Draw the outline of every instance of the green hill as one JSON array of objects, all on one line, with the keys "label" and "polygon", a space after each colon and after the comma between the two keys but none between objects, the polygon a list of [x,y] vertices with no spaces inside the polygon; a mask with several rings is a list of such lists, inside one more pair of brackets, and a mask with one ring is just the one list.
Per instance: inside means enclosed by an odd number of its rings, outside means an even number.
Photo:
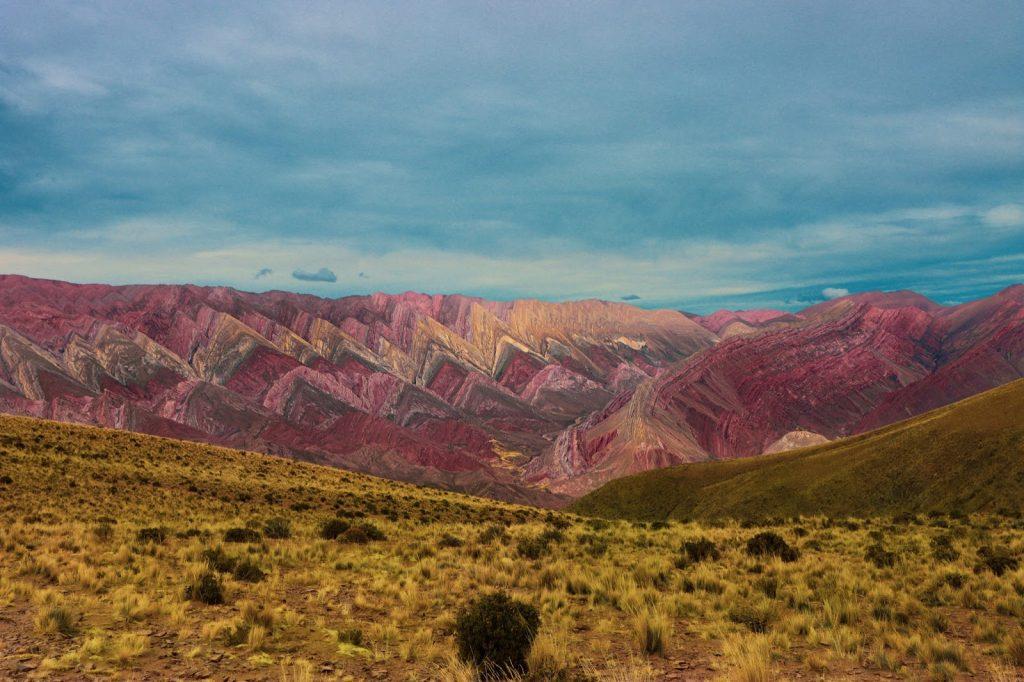
[{"label": "green hill", "polygon": [[875,431],[823,445],[768,456],[693,464],[647,472],[614,480],[577,501],[572,510],[585,514],[627,519],[756,518],[819,514],[866,516],[907,512],[1024,510],[1024,380],[1019,380],[968,399]]}]

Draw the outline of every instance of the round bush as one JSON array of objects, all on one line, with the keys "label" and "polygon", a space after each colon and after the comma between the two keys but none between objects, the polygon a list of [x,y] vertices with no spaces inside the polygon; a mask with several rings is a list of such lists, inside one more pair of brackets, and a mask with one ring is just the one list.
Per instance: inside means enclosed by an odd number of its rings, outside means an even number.
[{"label": "round bush", "polygon": [[231,528],[224,532],[224,542],[243,543],[252,543],[259,542],[261,535],[257,530],[246,528],[236,527],[238,528]]},{"label": "round bush", "polygon": [[507,672],[525,672],[526,660],[540,624],[539,612],[531,605],[512,599],[502,591],[480,597],[468,604],[458,613],[455,629],[456,639],[460,658],[475,664],[491,675]]},{"label": "round bush", "polygon": [[335,518],[324,521],[319,528],[319,536],[324,539],[333,540],[350,528],[350,523],[344,519],[338,518]]},{"label": "round bush", "polygon": [[211,605],[224,604],[224,599],[222,585],[216,574],[212,571],[205,571],[192,583],[185,587],[185,598]]},{"label": "round bush", "polygon": [[236,580],[252,583],[258,583],[264,579],[265,574],[255,562],[248,558],[245,558],[234,567],[233,576]]},{"label": "round bush", "polygon": [[799,556],[798,551],[794,548],[790,547],[782,537],[773,532],[763,532],[756,535],[748,541],[746,550],[749,555],[762,557],[767,556],[776,556],[786,562],[791,562],[796,560]]},{"label": "round bush", "polygon": [[720,553],[715,543],[703,537],[696,540],[683,542],[681,549],[684,559],[684,563],[690,564],[708,560],[718,560],[720,557]]},{"label": "round bush", "polygon": [[264,527],[264,535],[269,538],[276,539],[285,539],[290,537],[291,533],[291,529],[289,521],[283,517],[272,517],[265,522]]}]

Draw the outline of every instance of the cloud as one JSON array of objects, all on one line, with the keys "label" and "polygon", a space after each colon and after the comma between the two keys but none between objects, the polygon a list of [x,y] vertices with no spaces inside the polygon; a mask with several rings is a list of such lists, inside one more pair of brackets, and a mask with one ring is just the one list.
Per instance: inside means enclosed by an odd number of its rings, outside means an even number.
[{"label": "cloud", "polygon": [[997,227],[1011,227],[1024,225],[1024,206],[1017,204],[1004,204],[992,208],[984,213],[982,217],[986,224]]},{"label": "cloud", "polygon": [[253,277],[255,279],[259,279],[267,276],[273,273],[273,269],[265,267],[259,270]]},{"label": "cloud", "polygon": [[635,294],[628,294],[620,297],[620,300],[625,301],[632,301],[639,300],[643,297]]},{"label": "cloud", "polygon": [[821,292],[824,297],[828,299],[833,299],[851,295],[849,289],[836,287],[826,287]]},{"label": "cloud", "polygon": [[297,268],[292,274],[293,278],[301,281],[320,282],[337,282],[337,275],[331,270],[324,266],[315,272],[311,272]]}]

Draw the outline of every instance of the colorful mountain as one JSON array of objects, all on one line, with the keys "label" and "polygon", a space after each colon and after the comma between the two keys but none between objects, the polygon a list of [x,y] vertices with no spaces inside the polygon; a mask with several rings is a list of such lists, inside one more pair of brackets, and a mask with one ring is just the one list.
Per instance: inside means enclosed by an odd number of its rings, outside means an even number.
[{"label": "colorful mountain", "polygon": [[1018,515],[1024,510],[1024,401],[1024,381],[1016,381],[956,403],[871,432],[834,442],[783,453],[739,460],[702,462],[646,472],[612,481],[575,502],[574,509],[582,513],[639,520],[742,519],[788,518],[801,515],[864,516],[930,512],[1000,512]]},{"label": "colorful mountain", "polygon": [[947,308],[912,292],[866,293],[822,303],[797,313],[774,311],[723,311],[704,317],[594,300],[560,303],[525,300],[498,302],[458,295],[379,294],[330,299],[284,292],[249,293],[223,287],[83,285],[0,275],[0,411],[132,430],[288,456],[396,479],[524,502],[557,506],[616,477],[679,463],[750,456],[848,436],[918,414],[1018,378],[1024,369],[1024,287],[1013,287],[986,299]]},{"label": "colorful mountain", "polygon": [[333,300],[282,292],[253,294],[222,287],[85,285],[0,275],[0,411],[126,429],[296,457],[393,478],[514,500],[558,504],[559,496],[521,485],[520,469],[569,424],[714,342],[715,335],[676,311],[648,311],[623,304],[598,301],[554,303],[526,300],[503,303],[467,297],[416,294],[356,296]]},{"label": "colorful mountain", "polygon": [[570,495],[582,494],[611,479],[641,471],[689,462],[750,456],[777,449],[779,441],[792,432],[803,431],[830,440],[870,430],[964,398],[1021,377],[1024,372],[1024,287],[1014,286],[988,298],[959,306],[943,307],[913,292],[868,293],[825,302],[755,333],[735,334],[625,393],[559,434],[554,447],[528,465],[527,480]]}]

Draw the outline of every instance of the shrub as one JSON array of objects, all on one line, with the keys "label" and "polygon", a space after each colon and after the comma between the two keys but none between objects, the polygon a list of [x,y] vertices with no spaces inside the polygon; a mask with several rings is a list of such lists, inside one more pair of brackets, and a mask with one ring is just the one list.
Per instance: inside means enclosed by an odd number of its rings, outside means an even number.
[{"label": "shrub", "polygon": [[107,542],[111,540],[113,536],[113,527],[107,523],[101,523],[93,528],[93,534],[96,539],[102,542]]},{"label": "shrub", "polygon": [[959,556],[959,554],[952,544],[952,536],[948,533],[931,538],[930,542],[932,555],[936,561],[949,562],[955,561]]},{"label": "shrub", "polygon": [[895,553],[886,550],[880,542],[870,545],[865,554],[865,559],[869,561],[879,568],[892,567],[896,561],[896,557]]},{"label": "shrub", "polygon": [[539,535],[538,537],[524,538],[520,539],[517,545],[517,551],[519,555],[525,558],[533,560],[537,560],[547,553],[548,548],[548,544]]},{"label": "shrub", "polygon": [[456,641],[460,658],[473,663],[490,673],[516,672],[521,673],[525,671],[527,657],[540,624],[539,614],[534,606],[512,599],[504,592],[496,592],[481,597],[464,606],[457,615],[455,627]]},{"label": "shrub", "polygon": [[766,596],[771,599],[775,599],[778,594],[779,582],[777,578],[773,576],[764,576],[754,581],[754,586]]},{"label": "shrub", "polygon": [[492,524],[481,531],[478,537],[478,543],[483,544],[489,544],[495,540],[499,540],[503,541],[507,539],[507,534],[505,528],[501,526]]},{"label": "shrub", "polygon": [[1004,646],[1007,659],[1015,666],[1024,666],[1024,630],[1018,629],[1006,635],[1004,641]]},{"label": "shrub", "polygon": [[634,632],[641,649],[647,655],[655,654],[664,655],[671,632],[671,621],[665,614],[655,611],[646,611],[636,615],[634,621]]},{"label": "shrub", "polygon": [[341,518],[336,517],[325,521],[320,525],[318,532],[320,537],[327,540],[333,540],[349,529],[351,524],[347,521]]},{"label": "shrub", "polygon": [[372,541],[381,541],[386,539],[385,535],[381,530],[371,523],[367,522],[352,526],[342,533],[337,539],[341,542],[356,544],[366,544]]},{"label": "shrub", "polygon": [[555,543],[559,543],[563,541],[565,537],[561,529],[557,528],[546,528],[538,537],[538,539],[545,544]]},{"label": "shrub", "polygon": [[186,586],[184,594],[185,598],[191,600],[211,605],[224,604],[223,588],[219,579],[213,571],[207,570],[198,575],[195,579]]},{"label": "shrub", "polygon": [[265,522],[263,532],[266,537],[274,539],[285,539],[291,537],[291,530],[290,523],[285,517],[272,517]]},{"label": "shrub", "polygon": [[253,560],[245,558],[238,563],[233,572],[233,577],[237,580],[244,582],[255,583],[262,581],[266,575]]},{"label": "shrub", "polygon": [[205,549],[200,556],[208,566],[216,571],[223,573],[229,573],[234,571],[238,562],[237,558],[227,554],[222,547],[218,547]]},{"label": "shrub", "polygon": [[1019,565],[1018,559],[1010,554],[1009,550],[1002,548],[994,549],[988,546],[983,546],[978,551],[979,562],[978,570],[987,569],[997,576],[1001,576],[1009,570],[1016,570]]},{"label": "shrub", "polygon": [[683,556],[677,564],[680,568],[684,565],[710,560],[714,561],[720,559],[720,553],[715,543],[703,537],[696,540],[684,542],[681,548]]},{"label": "shrub", "polygon": [[783,538],[777,534],[771,531],[759,533],[747,541],[746,551],[749,555],[761,557],[768,556],[776,556],[786,562],[795,561],[799,556],[798,550],[789,546]]},{"label": "shrub", "polygon": [[350,628],[339,631],[338,636],[339,642],[349,644],[353,646],[359,647],[363,645],[363,634],[361,629],[357,628]]},{"label": "shrub", "polygon": [[236,527],[225,530],[224,539],[225,542],[240,543],[249,543],[258,542],[262,536],[257,530],[248,528]]},{"label": "shrub", "polygon": [[728,613],[728,617],[732,622],[743,625],[753,633],[766,633],[775,617],[774,608],[769,604],[740,603],[733,606]]},{"label": "shrub", "polygon": [[164,542],[166,538],[166,530],[158,527],[150,527],[146,528],[142,528],[137,531],[136,537],[139,542],[159,544]]},{"label": "shrub", "polygon": [[47,604],[42,607],[36,617],[35,622],[36,628],[41,632],[47,634],[58,634],[68,637],[74,636],[77,632],[74,616],[67,608],[59,604]]}]

